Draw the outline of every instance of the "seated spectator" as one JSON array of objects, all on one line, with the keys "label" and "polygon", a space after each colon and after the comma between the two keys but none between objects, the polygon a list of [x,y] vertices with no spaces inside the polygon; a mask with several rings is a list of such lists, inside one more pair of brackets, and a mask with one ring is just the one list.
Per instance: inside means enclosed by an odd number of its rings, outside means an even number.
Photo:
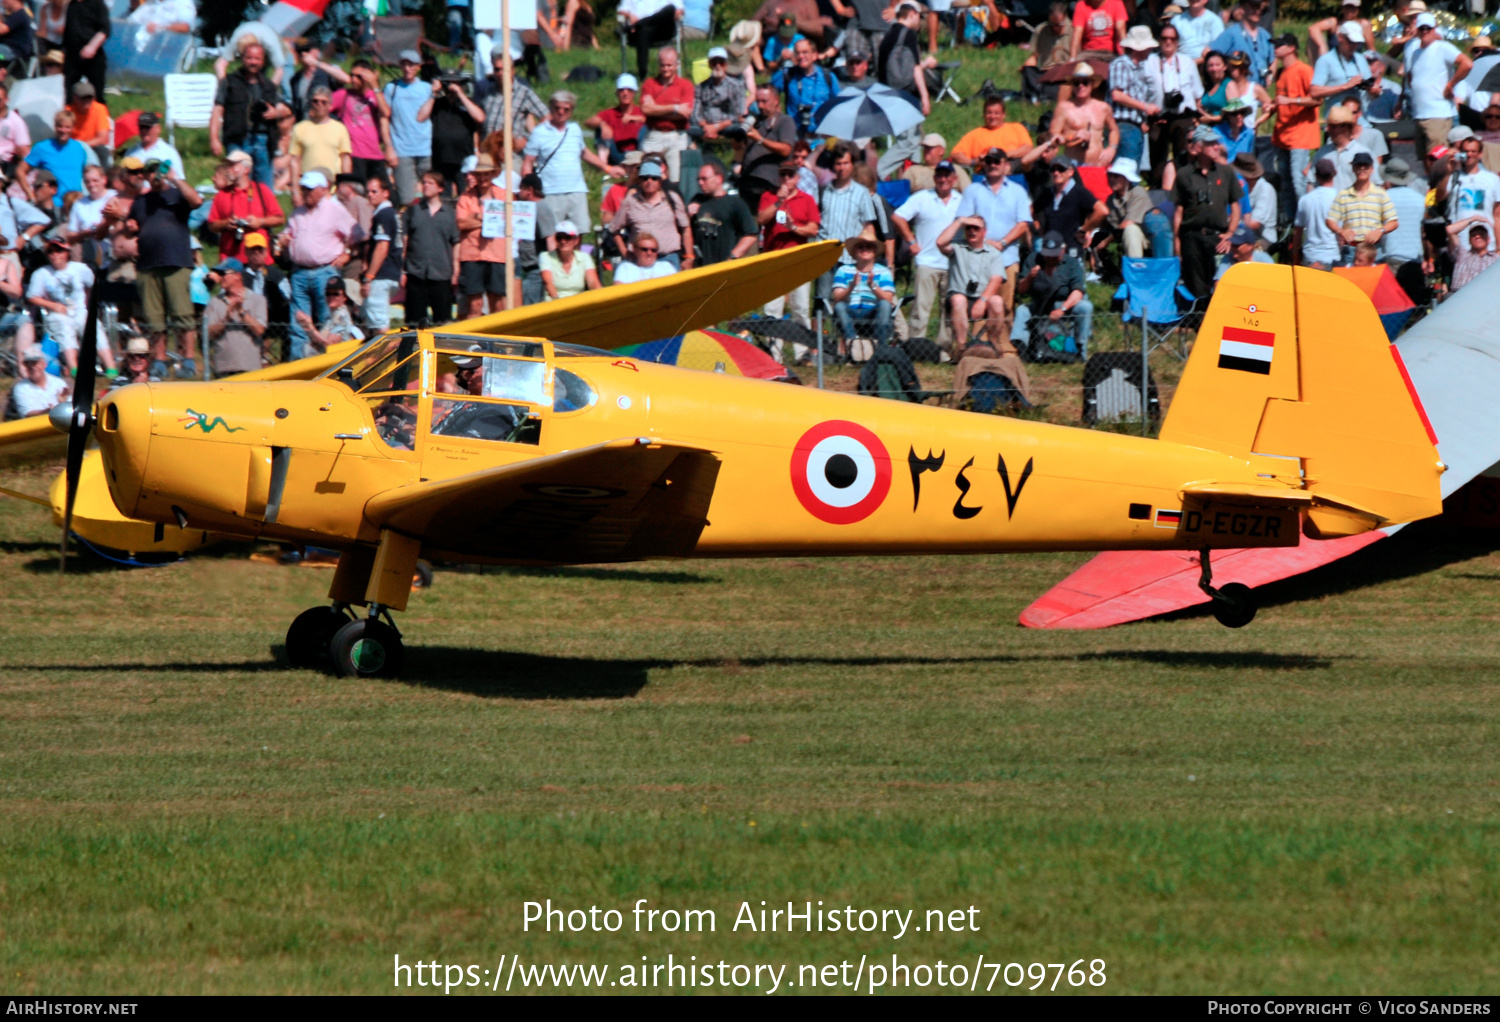
[{"label": "seated spectator", "polygon": [[1373,267],[1377,265],[1379,247],[1374,244],[1362,242],[1355,247],[1353,260],[1351,265],[1355,267]]},{"label": "seated spectator", "polygon": [[1107,219],[1108,209],[1076,177],[1076,170],[1073,161],[1063,154],[1051,159],[1049,167],[1051,185],[1037,204],[1039,226],[1042,231],[1055,233],[1064,239],[1070,255],[1077,254],[1086,243],[1088,234]]},{"label": "seated spectator", "polygon": [[[1047,319],[1056,323],[1071,317],[1080,360],[1087,358],[1092,322],[1093,306],[1086,296],[1082,262],[1068,254],[1063,237],[1050,231],[1027,258],[1017,283],[1017,301],[1010,339],[1021,350],[1035,351],[1031,338],[1033,320]],[[1030,296],[1030,304],[1022,304],[1022,295]]]},{"label": "seated spectator", "polygon": [[638,190],[625,196],[619,209],[609,223],[610,230],[634,240],[643,233],[651,234],[661,262],[669,264],[673,270],[692,268],[693,263],[692,232],[686,204],[679,193],[664,189],[665,166],[655,157],[643,160],[637,176]]},{"label": "seated spectator", "polygon": [[[1319,150],[1315,158],[1320,160],[1326,158],[1334,163],[1336,170],[1334,184],[1335,190],[1342,190],[1351,186],[1354,182],[1353,160],[1361,153],[1373,156],[1365,146],[1354,140],[1357,118],[1345,107],[1336,103],[1329,111],[1326,124],[1329,143]],[[1372,181],[1379,185],[1382,179],[1379,168],[1375,166]]]},{"label": "seated spectator", "polygon": [[71,392],[71,386],[64,380],[47,372],[46,356],[37,348],[32,348],[22,356],[23,377],[17,381],[12,390],[10,399],[19,417],[25,418],[47,413]]},{"label": "seated spectator", "polygon": [[1360,243],[1377,244],[1383,234],[1396,229],[1398,225],[1395,208],[1384,189],[1377,186],[1372,181],[1374,160],[1368,153],[1360,153],[1353,158],[1354,184],[1338,193],[1330,210],[1327,223],[1345,247],[1352,248]]},{"label": "seated spectator", "polygon": [[834,313],[842,336],[846,343],[861,335],[856,322],[872,329],[877,344],[890,341],[896,300],[894,279],[889,268],[875,261],[881,247],[872,227],[866,226],[860,234],[849,239],[844,247],[853,262],[840,264],[834,273],[830,296],[834,304]]},{"label": "seated spectator", "polygon": [[892,217],[894,226],[907,243],[913,260],[914,300],[908,323],[909,334],[925,338],[934,299],[938,305],[940,325],[936,343],[941,350],[951,351],[952,337],[944,310],[947,302],[948,258],[937,246],[937,239],[956,218],[962,201],[955,189],[957,170],[951,163],[942,162],[933,169],[934,187],[914,192]]},{"label": "seated spectator", "polygon": [[[1455,261],[1450,290],[1455,292],[1466,285],[1500,258],[1500,252],[1490,251],[1490,230],[1488,221],[1476,214],[1450,225],[1447,229],[1450,251]],[[1466,243],[1460,239],[1466,230],[1469,234]]]},{"label": "seated spectator", "polygon": [[96,100],[94,86],[84,78],[73,85],[68,109],[75,115],[73,137],[86,146],[100,151],[110,145],[111,121],[106,105]]},{"label": "seated spectator", "polygon": [[745,256],[755,247],[758,229],[753,216],[741,197],[728,194],[724,167],[711,157],[700,168],[698,176],[699,191],[688,204],[687,210],[691,219],[694,254],[698,265],[710,265]]},{"label": "seated spectator", "polygon": [[265,297],[247,290],[243,277],[244,265],[237,259],[225,259],[213,268],[219,282],[219,292],[209,303],[204,315],[205,342],[209,347],[210,363],[216,376],[259,370],[265,363],[262,347],[268,317]]},{"label": "seated spectator", "polygon": [[[61,240],[51,240],[46,244],[47,264],[34,271],[26,292],[28,303],[43,310],[43,322],[48,335],[58,346],[60,360],[76,375],[79,357],[80,336],[85,326],[88,293],[94,282],[94,274],[85,264],[71,260],[68,244]],[[113,368],[113,360],[106,342],[99,345],[101,359],[109,368]]]},{"label": "seated spectator", "polygon": [[1022,65],[1023,98],[1032,103],[1053,102],[1059,98],[1059,86],[1055,84],[1042,84],[1041,79],[1046,72],[1057,66],[1070,62],[1071,36],[1067,4],[1055,1],[1050,5],[1047,20],[1035,33],[1031,41],[1031,52]]},{"label": "seated spectator", "polygon": [[1242,212],[1242,224],[1257,235],[1259,248],[1268,250],[1276,241],[1279,216],[1277,191],[1265,178],[1263,166],[1252,153],[1242,153],[1231,161],[1234,168],[1240,175],[1248,194],[1250,209],[1248,213]]},{"label": "seated spectator", "polygon": [[637,190],[637,173],[645,154],[638,150],[625,154],[620,170],[626,175],[624,179],[610,184],[600,204],[600,217],[606,226],[614,217],[627,196]]},{"label": "seated spectator", "polygon": [[618,9],[618,18],[626,26],[626,45],[635,48],[637,63],[637,77],[642,80],[647,77],[648,54],[651,48],[672,41],[676,35],[676,24],[683,18],[684,10],[680,0],[622,0]]},{"label": "seated spectator", "polygon": [[299,309],[294,314],[299,325],[307,334],[309,346],[316,352],[325,351],[328,347],[350,340],[364,340],[364,332],[355,325],[346,289],[341,278],[335,277],[328,280],[324,292],[328,312],[321,325],[315,324],[310,315]]},{"label": "seated spectator", "polygon": [[961,356],[963,351],[975,338],[970,336],[972,324],[980,327],[980,337],[988,337],[1003,325],[1006,311],[1001,293],[1006,283],[1006,273],[999,251],[986,242],[986,221],[980,216],[956,217],[938,236],[935,245],[948,259],[947,282],[945,301],[948,307],[956,355]]},{"label": "seated spectator", "polygon": [[113,383],[114,388],[135,383],[151,382],[151,350],[149,340],[138,334],[131,334],[124,345],[121,368]]},{"label": "seated spectator", "polygon": [[631,249],[631,258],[616,268],[613,280],[614,284],[627,284],[647,280],[657,279],[675,274],[678,270],[668,261],[660,258],[660,245],[657,238],[648,232],[641,232],[635,236]]},{"label": "seated spectator", "polygon": [[553,301],[583,293],[586,290],[600,289],[601,285],[592,256],[579,251],[579,234],[577,226],[570,221],[564,220],[556,224],[554,236],[556,247],[554,251],[540,252],[538,258],[545,294],[545,301]]},{"label": "seated spectator", "polygon": [[710,77],[697,85],[692,115],[687,129],[690,137],[701,142],[721,140],[721,132],[732,125],[741,125],[748,107],[743,80],[728,75],[728,52],[720,47],[714,47],[709,52]]},{"label": "seated spectator", "polygon": [[[58,187],[58,194],[53,197],[52,205],[61,207],[61,195],[71,191],[82,191],[82,171],[88,160],[87,147],[71,137],[75,119],[71,110],[64,108],[56,113],[53,120],[55,137],[35,142],[25,160],[26,165],[47,171],[54,177]],[[26,180],[23,174],[17,178],[24,185]]]},{"label": "seated spectator", "polygon": [[108,187],[106,171],[96,165],[90,165],[84,172],[85,195],[78,198],[73,204],[69,212],[63,237],[69,244],[79,246],[83,262],[96,269],[107,260],[109,225],[104,216],[106,206],[115,198],[117,193]]},{"label": "seated spectator", "polygon": [[[976,165],[991,148],[1003,149],[1014,160],[1019,161],[1029,153],[1034,146],[1031,137],[1024,125],[1006,120],[1006,108],[1004,98],[997,94],[990,94],[984,99],[983,126],[967,132],[953,148],[949,158],[954,164],[965,167]],[[930,135],[923,138],[924,148],[927,139]]]},{"label": "seated spectator", "polygon": [[1097,251],[1111,240],[1118,240],[1125,257],[1133,259],[1145,258],[1148,250],[1152,258],[1170,257],[1172,253],[1172,239],[1170,223],[1165,216],[1152,202],[1145,188],[1134,161],[1121,157],[1109,167],[1108,178],[1112,195],[1106,203],[1106,222],[1111,229],[1108,233],[1101,231],[1093,246]]},{"label": "seated spectator", "polygon": [[782,14],[778,20],[777,31],[766,40],[762,54],[762,61],[767,71],[773,71],[784,66],[789,66],[793,61],[795,45],[800,41],[805,41],[806,37],[797,31],[797,20],[792,14]]},{"label": "seated spectator", "polygon": [[1236,231],[1229,241],[1229,251],[1218,258],[1214,279],[1216,283],[1232,266],[1240,263],[1251,262],[1270,264],[1275,261],[1268,254],[1257,247],[1258,235],[1243,223]]},{"label": "seated spectator", "polygon": [[154,35],[164,32],[173,32],[192,35],[198,16],[194,0],[145,0],[125,18],[129,24],[144,27],[149,35]]},{"label": "seated spectator", "polygon": [[1227,158],[1231,161],[1241,153],[1255,154],[1255,129],[1247,123],[1247,116],[1251,111],[1251,106],[1238,99],[1232,99],[1223,108],[1223,120],[1213,128],[1223,140]]},{"label": "seated spectator", "polygon": [[31,147],[31,139],[28,126],[20,113],[9,107],[9,86],[0,79],[0,168],[14,169],[17,162],[25,159]]},{"label": "seated spectator", "polygon": [[922,154],[922,161],[907,168],[902,174],[902,178],[910,183],[913,193],[933,189],[935,182],[935,169],[945,162],[954,169],[957,192],[961,193],[967,188],[971,180],[969,172],[948,162],[945,155],[946,149],[946,142],[942,134],[930,133],[921,138]]},{"label": "seated spectator", "polygon": [[1099,80],[1091,65],[1085,62],[1079,62],[1071,78],[1072,92],[1068,98],[1058,102],[1049,129],[1049,135],[1057,137],[1067,156],[1076,163],[1092,166],[1108,166],[1113,162],[1120,140],[1120,133],[1110,105],[1094,96],[1094,90]]},{"label": "seated spectator", "polygon": [[596,131],[600,142],[598,155],[610,165],[618,167],[624,166],[626,155],[639,151],[642,132],[646,123],[646,116],[636,102],[639,84],[635,76],[626,73],[618,76],[615,82],[617,104],[586,119],[583,125]]},{"label": "seated spectator", "polygon": [[23,0],[5,0],[0,6],[4,13],[0,20],[0,60],[28,62],[35,52],[35,30],[31,14]]}]

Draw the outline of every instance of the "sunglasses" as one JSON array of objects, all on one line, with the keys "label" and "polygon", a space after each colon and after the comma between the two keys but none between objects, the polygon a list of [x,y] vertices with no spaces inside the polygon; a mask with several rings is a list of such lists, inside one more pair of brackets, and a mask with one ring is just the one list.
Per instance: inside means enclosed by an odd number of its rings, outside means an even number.
[{"label": "sunglasses", "polygon": [[1051,173],[1056,174],[1063,174],[1068,172],[1069,168],[1063,167],[1052,167],[1050,169]]},{"label": "sunglasses", "polygon": [[556,233],[555,238],[560,241],[565,240],[576,240],[579,235],[573,234]]},{"label": "sunglasses", "polygon": [[653,180],[658,181],[662,180],[661,176],[656,174],[638,174],[638,180]]},{"label": "sunglasses", "polygon": [[1169,41],[1177,42],[1179,37],[1176,35],[1168,35],[1164,34],[1160,36],[1160,41],[1164,42]]},{"label": "sunglasses", "polygon": [[636,250],[638,254],[657,254],[659,250],[656,248],[639,247],[639,245]]}]

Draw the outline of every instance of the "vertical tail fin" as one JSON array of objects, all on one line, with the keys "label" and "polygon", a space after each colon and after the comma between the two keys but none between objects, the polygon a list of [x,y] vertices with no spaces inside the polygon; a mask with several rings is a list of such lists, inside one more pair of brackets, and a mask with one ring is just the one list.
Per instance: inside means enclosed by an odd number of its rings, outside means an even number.
[{"label": "vertical tail fin", "polygon": [[1319,538],[1357,533],[1377,526],[1427,517],[1441,512],[1439,480],[1442,469],[1424,411],[1370,301],[1356,286],[1336,275],[1307,269],[1249,263],[1232,267],[1218,286],[1160,434],[1162,439],[1219,451],[1250,460],[1261,475],[1310,490],[1320,505],[1307,513],[1305,532]]}]

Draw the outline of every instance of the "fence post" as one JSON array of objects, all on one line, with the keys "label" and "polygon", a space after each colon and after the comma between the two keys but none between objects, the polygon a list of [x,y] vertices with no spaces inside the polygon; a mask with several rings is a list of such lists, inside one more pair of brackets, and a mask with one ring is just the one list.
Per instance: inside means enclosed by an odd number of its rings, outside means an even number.
[{"label": "fence post", "polygon": [[1142,374],[1141,387],[1142,409],[1142,436],[1149,436],[1149,308],[1143,308],[1142,315],[1142,357],[1141,366]]},{"label": "fence post", "polygon": [[824,360],[823,337],[823,314],[821,304],[815,314],[816,329],[815,333],[817,386],[818,390],[824,388]]}]

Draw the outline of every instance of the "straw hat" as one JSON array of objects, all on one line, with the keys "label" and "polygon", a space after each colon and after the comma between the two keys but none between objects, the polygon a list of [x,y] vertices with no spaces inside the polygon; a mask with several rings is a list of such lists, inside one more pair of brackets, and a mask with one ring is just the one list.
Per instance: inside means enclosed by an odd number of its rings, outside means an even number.
[{"label": "straw hat", "polygon": [[855,249],[859,246],[865,244],[875,246],[878,252],[881,243],[875,233],[873,226],[866,224],[860,234],[847,240],[845,245],[846,251],[851,257],[855,257]]}]

